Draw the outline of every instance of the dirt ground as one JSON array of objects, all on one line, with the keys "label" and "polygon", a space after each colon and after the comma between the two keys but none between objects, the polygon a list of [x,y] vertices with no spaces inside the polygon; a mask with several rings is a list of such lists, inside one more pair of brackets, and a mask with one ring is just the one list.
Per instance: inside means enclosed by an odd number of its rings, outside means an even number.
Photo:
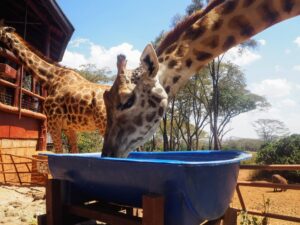
[{"label": "dirt ground", "polygon": [[[45,212],[44,188],[40,187],[35,187],[27,188],[23,187],[7,186],[2,185],[0,188],[0,224],[11,225],[35,225],[37,215],[44,214]],[[241,190],[247,209],[251,210],[260,211],[264,210],[263,204],[264,200],[270,199],[270,206],[269,213],[276,213],[293,216],[300,216],[300,191],[292,190],[288,190],[285,192],[273,192],[273,189],[267,188],[241,187]],[[270,225],[295,225],[300,223],[287,222],[280,220],[270,220]],[[244,170],[240,172],[239,180],[249,180],[249,171]],[[232,206],[240,208],[239,201],[235,193],[232,203]]]},{"label": "dirt ground", "polygon": [[45,199],[44,201],[45,188],[41,187],[30,187],[32,188],[24,187],[8,186],[0,185],[0,224],[11,225],[35,225],[37,220],[36,216],[45,213]]}]

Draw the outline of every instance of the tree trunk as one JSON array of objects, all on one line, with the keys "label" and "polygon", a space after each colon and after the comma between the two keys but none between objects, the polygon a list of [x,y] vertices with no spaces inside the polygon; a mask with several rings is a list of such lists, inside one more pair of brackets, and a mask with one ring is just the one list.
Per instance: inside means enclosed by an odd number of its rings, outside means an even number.
[{"label": "tree trunk", "polygon": [[168,142],[167,127],[167,115],[165,114],[163,118],[163,150],[166,151],[168,150],[168,146],[169,146]]}]

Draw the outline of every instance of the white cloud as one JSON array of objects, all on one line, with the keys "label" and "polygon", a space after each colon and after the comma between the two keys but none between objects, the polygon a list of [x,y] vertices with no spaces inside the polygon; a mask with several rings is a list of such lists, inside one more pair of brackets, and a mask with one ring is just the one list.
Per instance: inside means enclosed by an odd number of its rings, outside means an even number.
[{"label": "white cloud", "polygon": [[265,41],[267,40],[261,39],[257,41],[259,42],[258,43],[262,46],[265,46],[267,42]]},{"label": "white cloud", "polygon": [[92,43],[88,40],[90,39],[82,38],[78,38],[69,42],[70,46],[74,47],[78,47],[83,44],[90,44]]},{"label": "white cloud", "polygon": [[248,65],[260,59],[261,59],[261,55],[257,54],[252,51],[248,49],[244,49],[242,52],[240,51],[238,46],[232,48],[227,52],[224,59],[232,62],[240,66],[243,66]]},{"label": "white cloud", "polygon": [[293,70],[298,71],[300,71],[300,65],[295,65],[293,68]]},{"label": "white cloud", "polygon": [[88,54],[83,54],[78,51],[70,50],[69,49],[66,51],[62,61],[62,64],[72,68],[76,68],[78,69],[81,65],[89,63],[94,64],[99,68],[104,68],[104,67],[108,68],[113,71],[117,70],[116,69],[116,62],[118,54],[125,54],[128,60],[127,64],[127,68],[136,68],[139,64],[139,60],[141,53],[138,49],[134,49],[133,45],[127,43],[123,43],[119,45],[108,48],[95,44],[91,42],[87,39],[81,38],[82,39],[77,39],[71,42],[70,45],[72,47],[78,47],[82,44],[88,44],[87,48],[88,50]]},{"label": "white cloud", "polygon": [[253,92],[267,97],[276,98],[288,96],[291,92],[292,88],[292,85],[285,79],[268,79],[264,80],[259,83],[254,83],[250,85],[250,87]]},{"label": "white cloud", "polygon": [[294,40],[294,44],[295,42],[298,46],[299,48],[300,46],[300,36],[298,37]]},{"label": "white cloud", "polygon": [[295,107],[297,106],[297,102],[289,98],[286,98],[279,102],[279,105],[282,107],[286,107],[290,108],[290,109]]},{"label": "white cloud", "polygon": [[75,68],[77,69],[81,66],[79,65],[87,64],[88,62],[84,55],[81,54],[76,52],[72,52],[68,50],[66,50],[64,54],[63,59],[61,63],[61,64],[71,68]]}]

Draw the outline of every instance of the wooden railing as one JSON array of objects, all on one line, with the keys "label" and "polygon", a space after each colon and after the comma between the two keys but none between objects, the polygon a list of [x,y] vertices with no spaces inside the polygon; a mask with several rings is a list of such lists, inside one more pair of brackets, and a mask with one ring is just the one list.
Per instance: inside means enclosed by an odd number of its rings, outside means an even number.
[{"label": "wooden railing", "polygon": [[37,158],[21,156],[9,154],[0,154],[0,178],[2,174],[2,183],[6,184],[19,185],[44,185],[48,177],[48,163],[47,159],[37,159]]},{"label": "wooden railing", "polygon": [[0,110],[11,113],[18,114],[20,118],[22,114],[23,115],[38,119],[45,120],[46,118],[42,110],[42,106],[45,100],[46,92],[41,86],[39,92],[42,94],[37,94],[36,86],[37,82],[36,78],[31,75],[31,85],[30,90],[23,87],[23,78],[25,74],[23,67],[16,57],[9,51],[5,49],[0,47],[0,58],[8,62],[0,63]]},{"label": "wooden railing", "polygon": [[[271,188],[280,188],[287,189],[300,190],[300,185],[298,184],[281,184],[269,183],[265,183],[250,181],[240,181],[237,183],[236,190],[237,194],[241,207],[241,209],[234,208],[230,208],[230,210],[233,215],[237,215],[237,213],[232,213],[232,211],[235,212],[243,211],[248,213],[249,214],[264,217],[283,220],[293,222],[300,222],[300,217],[284,215],[266,212],[261,212],[249,210],[246,207],[245,201],[244,201],[242,193],[240,189],[241,186],[253,187],[260,188],[264,187]],[[296,165],[241,165],[240,168],[242,170],[258,170],[279,171],[299,171],[300,169],[300,165],[298,164]],[[233,224],[236,224],[236,218],[233,219]]]}]

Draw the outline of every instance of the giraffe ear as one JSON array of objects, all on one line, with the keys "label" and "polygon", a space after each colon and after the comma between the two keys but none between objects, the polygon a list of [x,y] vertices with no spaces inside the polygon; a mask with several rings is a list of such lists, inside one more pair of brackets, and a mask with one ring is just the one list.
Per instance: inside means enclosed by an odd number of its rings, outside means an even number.
[{"label": "giraffe ear", "polygon": [[12,33],[15,32],[15,28],[11,27],[3,27],[3,30],[8,33]]},{"label": "giraffe ear", "polygon": [[152,45],[150,44],[148,44],[145,48],[142,54],[140,59],[141,63],[141,64],[146,71],[148,72],[148,76],[153,78],[154,77],[155,77],[159,68],[159,65],[156,53]]}]

